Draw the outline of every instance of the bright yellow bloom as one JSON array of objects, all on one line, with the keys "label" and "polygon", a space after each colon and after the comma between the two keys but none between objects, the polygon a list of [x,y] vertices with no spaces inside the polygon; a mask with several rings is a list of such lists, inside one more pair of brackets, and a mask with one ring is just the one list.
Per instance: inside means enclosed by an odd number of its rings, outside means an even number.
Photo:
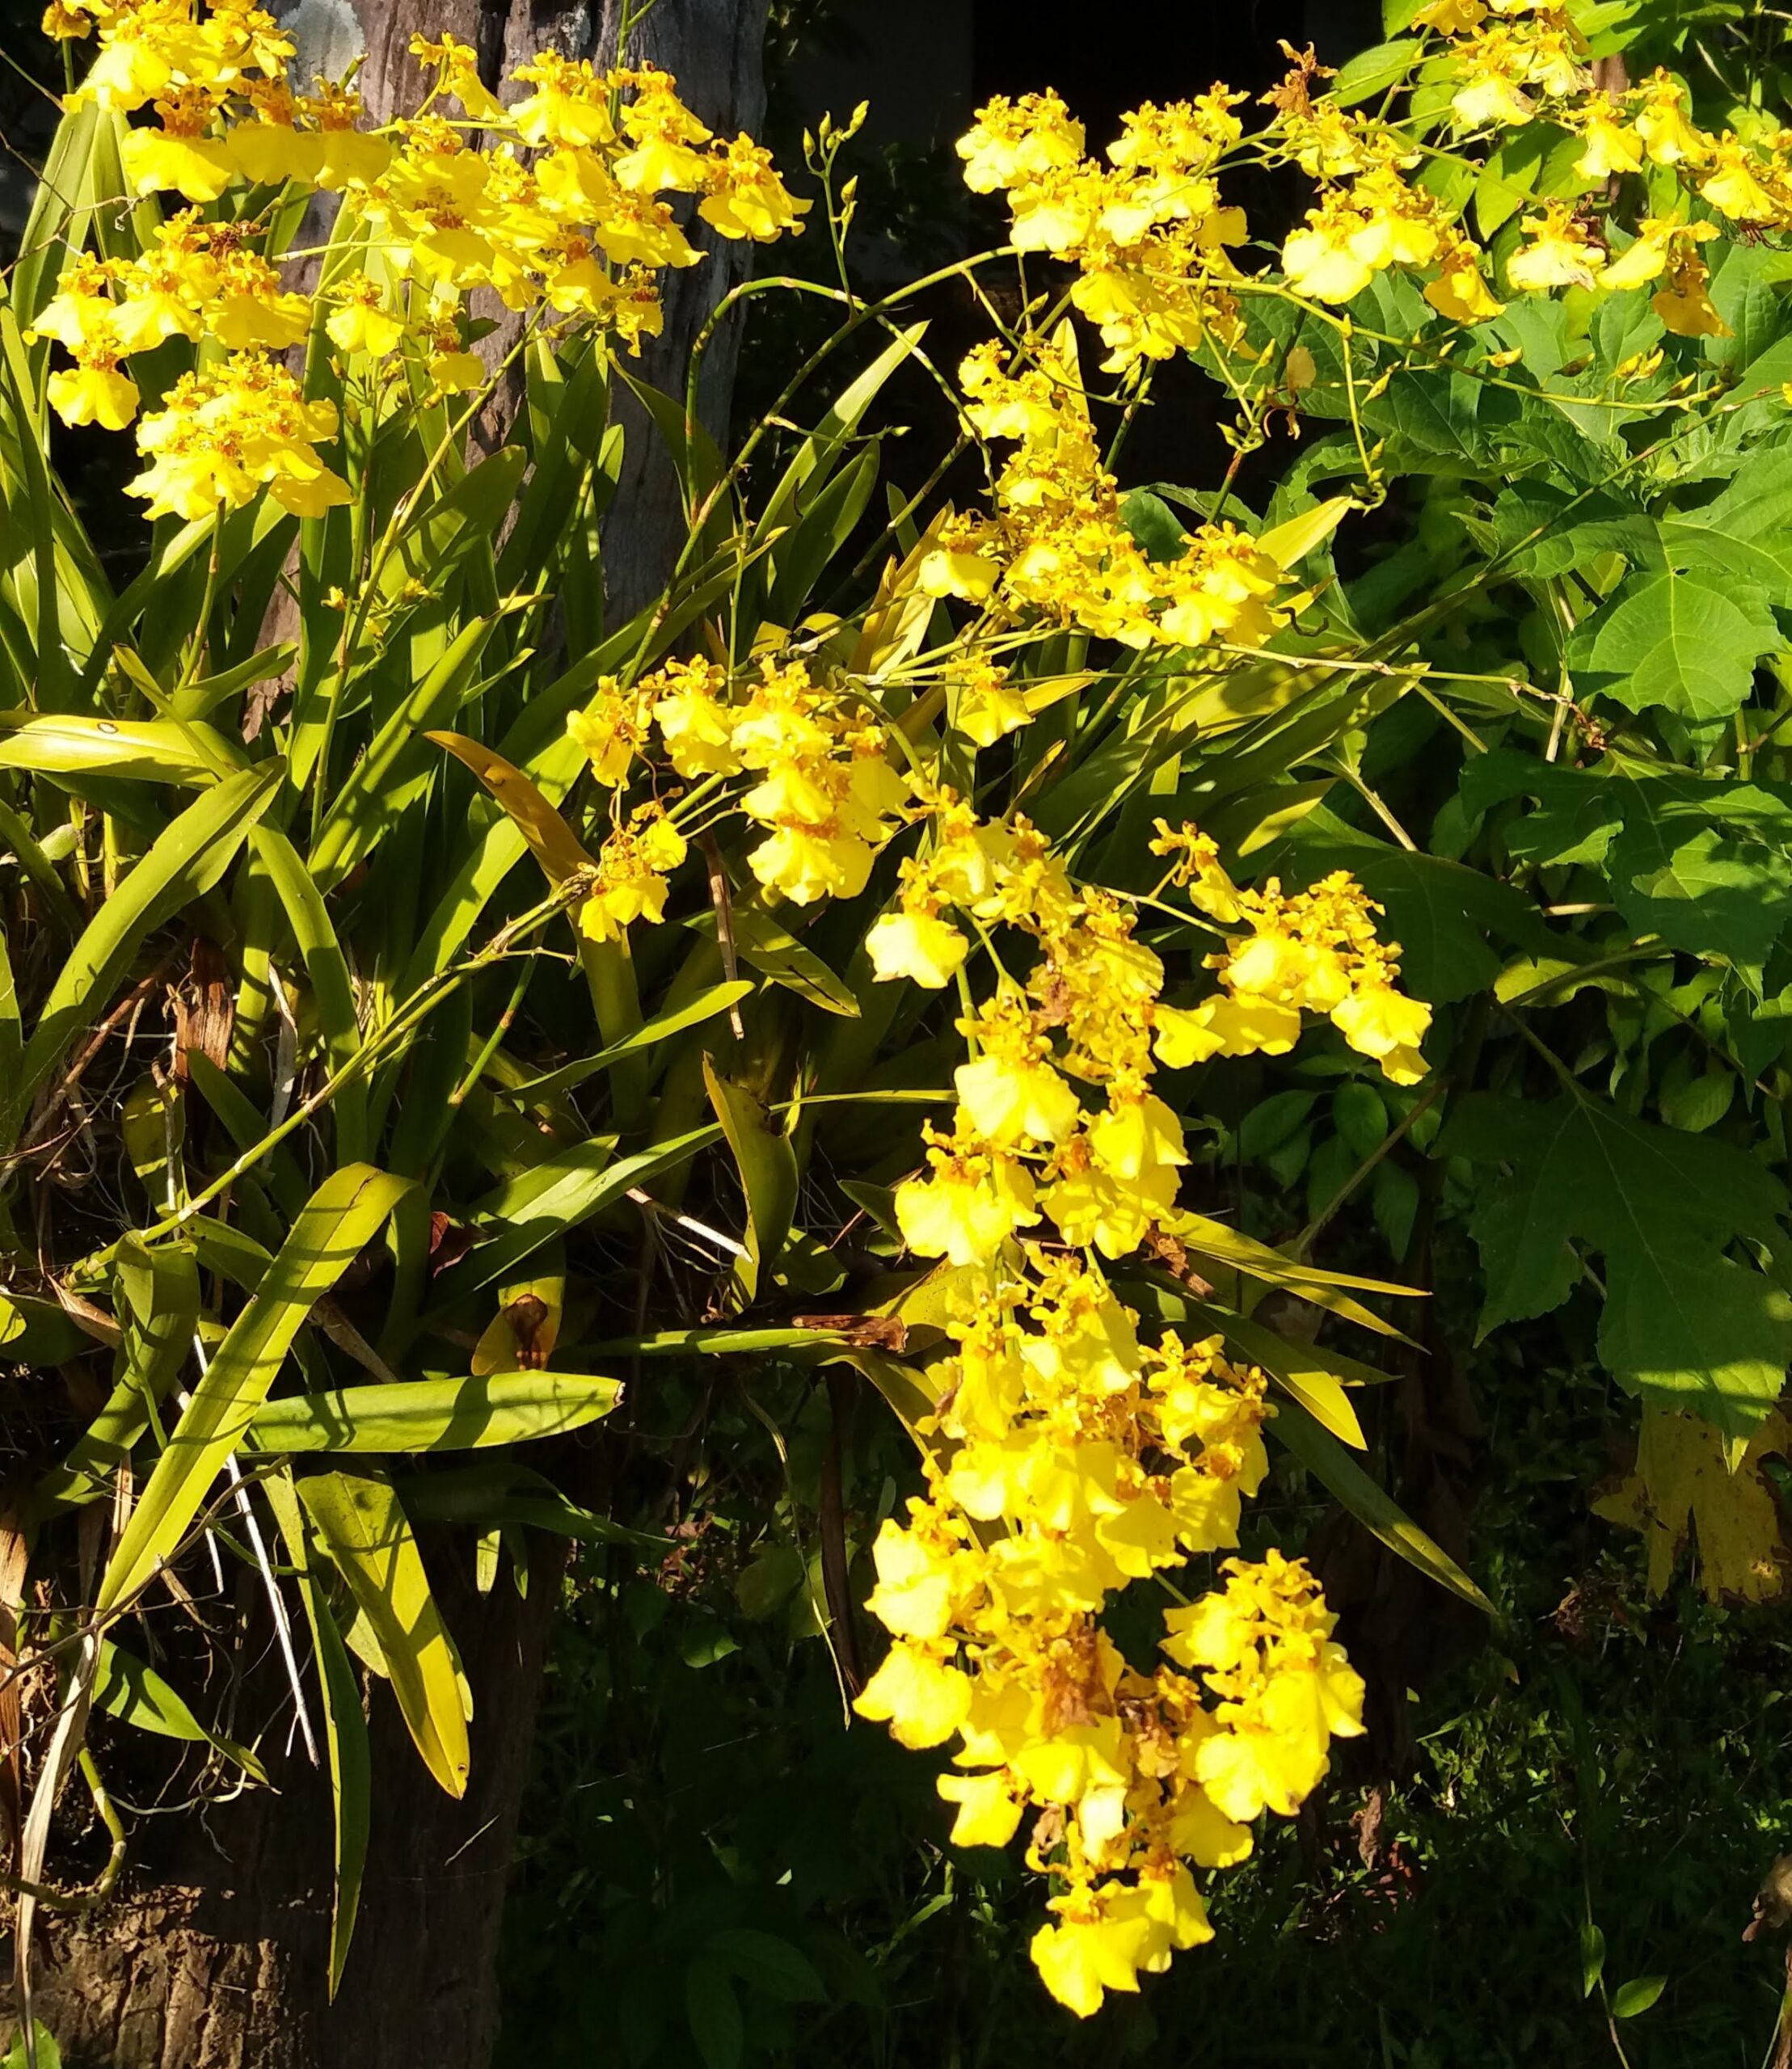
[{"label": "bright yellow bloom", "polygon": [[1734,221],[1745,224],[1783,224],[1792,218],[1792,192],[1745,147],[1727,131],[1711,150],[1711,169],[1697,181],[1701,198]]},{"label": "bright yellow bloom", "polygon": [[951,1844],[963,1847],[982,1845],[1001,1847],[1010,1844],[1018,1827],[1024,1807],[1024,1797],[1014,1793],[1005,1776],[1000,1772],[966,1775],[949,1774],[940,1776],[935,1786],[942,1797],[959,1806],[950,1836]]},{"label": "bright yellow bloom", "polygon": [[1575,124],[1583,139],[1583,150],[1574,168],[1579,178],[1599,182],[1642,170],[1644,140],[1638,132],[1625,128],[1611,103],[1599,100],[1582,110]]},{"label": "bright yellow bloom", "polygon": [[404,320],[385,307],[382,291],[377,282],[365,274],[356,274],[345,284],[339,305],[326,320],[325,330],[333,344],[345,353],[382,357],[395,348],[404,335]]},{"label": "bright yellow bloom", "polygon": [[580,930],[594,941],[626,940],[628,926],[639,921],[654,925],[662,921],[668,890],[667,877],[684,859],[687,850],[685,837],[655,804],[639,807],[626,825],[611,833],[599,853],[597,871],[589,894],[580,910]]},{"label": "bright yellow bloom", "polygon": [[720,160],[712,161],[707,175],[709,191],[699,204],[698,214],[722,235],[732,240],[772,241],[785,232],[801,234],[801,217],[813,205],[807,199],[796,200],[786,190],[772,162],[770,154],[744,134],[728,144]]},{"label": "bright yellow bloom", "polygon": [[1711,148],[1711,140],[1689,122],[1682,111],[1680,88],[1664,70],[1659,69],[1637,91],[1641,103],[1634,125],[1653,162],[1664,166],[1702,162]]},{"label": "bright yellow bloom", "polygon": [[510,118],[522,141],[532,145],[557,145],[580,148],[612,143],[616,134],[608,112],[609,81],[595,74],[588,61],[571,61],[552,52],[542,52],[529,64],[515,68],[513,78],[532,84],[537,90],[510,109]]},{"label": "bright yellow bloom", "polygon": [[965,938],[948,923],[932,914],[902,911],[882,914],[868,931],[864,942],[879,982],[905,978],[927,989],[942,989],[964,962],[969,947]]},{"label": "bright yellow bloom", "polygon": [[1505,306],[1492,295],[1480,268],[1480,254],[1470,241],[1452,230],[1440,233],[1438,276],[1423,287],[1424,298],[1448,319],[1468,325],[1491,320],[1503,313]]},{"label": "bright yellow bloom", "polygon": [[114,364],[79,364],[75,369],[52,373],[47,385],[47,399],[63,421],[70,425],[95,424],[112,431],[124,428],[136,415],[141,397],[137,386]]},{"label": "bright yellow bloom", "polygon": [[950,1662],[951,1648],[942,1641],[927,1646],[898,1640],[853,1705],[855,1713],[870,1720],[888,1722],[893,1736],[903,1745],[918,1749],[942,1744],[958,1730],[968,1713],[972,1686],[967,1676]]},{"label": "bright yellow bloom", "polygon": [[247,504],[264,485],[289,512],[309,517],[350,499],[348,484],[318,459],[314,445],[335,437],[338,422],[335,407],[326,401],[306,401],[291,373],[275,363],[238,352],[221,367],[182,376],[169,392],[163,409],[142,419],[137,443],[150,464],[125,490],[146,499],[150,516],[172,514],[190,521]]},{"label": "bright yellow bloom", "polygon": [[1543,215],[1525,217],[1521,228],[1531,242],[1508,261],[1507,276],[1513,288],[1520,291],[1547,290],[1558,286],[1592,287],[1608,257],[1603,247],[1593,242],[1588,228],[1573,215],[1570,204],[1560,201],[1546,202]]},{"label": "bright yellow bloom", "polygon": [[997,96],[977,111],[973,129],[958,141],[956,150],[964,163],[964,183],[975,192],[990,193],[1075,164],[1082,158],[1084,127],[1072,118],[1056,92],[1024,96],[1017,102]]},{"label": "bright yellow bloom", "polygon": [[1038,1223],[1033,1181],[1025,1165],[963,1128],[950,1137],[928,1132],[930,1177],[907,1182],[896,1189],[894,1212],[904,1242],[921,1256],[942,1256],[956,1266],[988,1263],[1018,1230]]}]

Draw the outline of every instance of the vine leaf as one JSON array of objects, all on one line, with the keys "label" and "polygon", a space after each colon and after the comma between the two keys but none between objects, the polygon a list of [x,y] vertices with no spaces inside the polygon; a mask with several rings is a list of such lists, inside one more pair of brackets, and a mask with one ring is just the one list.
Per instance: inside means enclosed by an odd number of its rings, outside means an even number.
[{"label": "vine leaf", "polygon": [[1480,1335],[1504,1322],[1541,1316],[1561,1304],[1581,1276],[1575,1242],[1602,1255],[1608,1290],[1599,1342],[1602,1360],[1627,1388],[1663,1405],[1690,1410],[1718,1426],[1739,1450],[1773,1408],[1792,1355],[1792,1298],[1765,1275],[1724,1255],[1739,1239],[1774,1251],[1782,1242],[1786,1195],[1778,1181],[1748,1155],[1722,1142],[1634,1119],[1575,1091],[1544,1105],[1479,1093],[1467,1099],[1440,1139],[1441,1152],[1507,1169],[1482,1199],[1472,1222],[1487,1283]]},{"label": "vine leaf", "polygon": [[1571,638],[1566,658],[1578,693],[1605,696],[1636,712],[1659,706],[1694,721],[1724,718],[1739,708],[1750,693],[1756,660],[1781,644],[1781,634],[1765,591],[1752,584],[1702,567],[1687,571],[1631,577]]},{"label": "vine leaf", "polygon": [[1779,1506],[1760,1462],[1769,1452],[1784,1456],[1792,1448],[1792,1428],[1777,1410],[1756,1429],[1735,1472],[1729,1470],[1719,1434],[1698,1417],[1645,1405],[1634,1470],[1592,1502],[1595,1514],[1642,1535],[1647,1553],[1647,1587],[1652,1598],[1664,1594],[1689,1531],[1696,1535],[1699,1582],[1713,1602],[1727,1596],[1755,1603],[1781,1597],[1792,1572],[1792,1551],[1785,1537]]}]

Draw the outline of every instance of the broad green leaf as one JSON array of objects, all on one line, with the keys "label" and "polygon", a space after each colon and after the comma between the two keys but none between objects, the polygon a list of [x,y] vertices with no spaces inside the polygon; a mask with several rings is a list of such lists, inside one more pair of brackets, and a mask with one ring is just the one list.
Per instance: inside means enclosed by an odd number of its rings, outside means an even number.
[{"label": "broad green leaf", "polygon": [[540,1077],[529,1077],[501,1088],[504,1097],[539,1102],[554,1098],[580,1085],[621,1057],[645,1049],[689,1028],[706,1023],[749,996],[756,988],[750,981],[739,980],[712,985],[687,1003],[646,1022],[632,1034],[595,1054]]},{"label": "broad green leaf", "polygon": [[1733,1440],[1744,1439],[1773,1408],[1792,1357],[1792,1299],[1752,1267],[1724,1256],[1738,1241],[1771,1249],[1782,1243],[1786,1190],[1762,1164],[1724,1142],[1642,1121],[1576,1090],[1542,1104],[1477,1093],[1464,1102],[1440,1140],[1441,1153],[1508,1168],[1483,1194],[1472,1222],[1486,1283],[1480,1331],[1547,1313],[1559,1304],[1582,1275],[1571,1245],[1580,1242],[1603,1256],[1607,1296],[1600,1336],[1600,1357],[1623,1384],[1661,1404],[1701,1414]]},{"label": "broad green leaf", "polygon": [[182,1741],[209,1743],[264,1787],[269,1780],[262,1763],[251,1750],[210,1730],[199,1721],[186,1702],[152,1667],[114,1643],[103,1641],[93,1700],[131,1727]]},{"label": "broad green leaf", "polygon": [[233,1324],[183,1413],[137,1502],[100,1583],[97,1606],[103,1611],[130,1599],[175,1552],[204,1502],[227,1456],[238,1447],[310,1309],[374,1237],[407,1184],[362,1164],[339,1169],[323,1182],[298,1217],[253,1296]]},{"label": "broad green leaf", "polygon": [[744,2025],[736,1993],[725,1964],[707,1954],[699,1953],[690,1959],[685,1971],[685,2011],[690,2033],[702,2069],[740,2069],[744,2050]]},{"label": "broad green leaf", "polygon": [[713,1935],[707,1949],[750,1987],[786,2003],[825,2003],[827,1993],[812,1963],[787,1940],[754,1928],[728,1928]]},{"label": "broad green leaf", "polygon": [[1721,956],[1756,977],[1786,922],[1792,892],[1792,803],[1754,786],[1646,782],[1609,786],[1622,813],[1622,828],[1603,859],[1624,918],[1638,934],[1655,933],[1670,946],[1704,957]]},{"label": "broad green leaf", "polygon": [[1478,1585],[1400,1508],[1334,1436],[1322,1427],[1297,1402],[1283,1404],[1269,1428],[1362,1526],[1399,1557],[1470,1605],[1491,1616],[1499,1613]]},{"label": "broad green leaf", "polygon": [[1189,541],[1187,529],[1168,503],[1147,488],[1134,489],[1121,500],[1118,513],[1123,525],[1148,558],[1165,563],[1179,558],[1187,550]]},{"label": "broad green leaf", "polygon": [[1534,904],[1523,893],[1480,870],[1372,841],[1336,841],[1297,832],[1289,846],[1303,880],[1310,881],[1335,869],[1348,869],[1386,914],[1377,927],[1381,938],[1399,942],[1402,988],[1435,1005],[1449,1003],[1491,987],[1500,961],[1487,944],[1487,936],[1541,952],[1552,943],[1550,933]]},{"label": "broad green leaf", "polygon": [[[734,944],[740,960],[821,1009],[849,1018],[858,1018],[862,1009],[850,988],[818,957],[759,907],[737,904],[731,912]],[[718,925],[712,908],[694,916],[685,922],[691,929],[714,938]]]},{"label": "broad green leaf", "polygon": [[1638,575],[1628,579],[1600,609],[1576,629],[1568,644],[1566,660],[1579,695],[1607,697],[1637,713],[1659,706],[1688,720],[1707,720],[1729,716],[1749,695],[1756,661],[1781,644],[1781,634],[1765,595],[1758,587],[1697,568],[1685,572]]},{"label": "broad green leaf", "polygon": [[218,883],[250,828],[270,805],[283,769],[276,761],[244,771],[211,787],[173,820],[96,913],[70,951],[50,991],[25,1051],[21,1072],[0,1122],[0,1146],[10,1146],[30,1098],[48,1076],[78,1030],[105,1003],[143,941],[185,904]]},{"label": "broad green leaf", "polygon": [[1602,1975],[1605,1953],[1604,1936],[1598,1927],[1590,1923],[1583,1923],[1580,1932],[1580,1957],[1583,1997],[1590,1997]]},{"label": "broad green leaf", "polygon": [[40,2021],[32,2020],[32,2046],[28,2050],[22,2031],[16,2034],[5,2056],[0,2058],[0,2069],[62,2069],[62,2060],[56,2038]]},{"label": "broad green leaf", "polygon": [[1620,1987],[1612,1998],[1612,2012],[1614,2018],[1626,2019],[1637,2016],[1650,2010],[1659,1999],[1666,1987],[1667,1978],[1662,1974],[1631,1979]]},{"label": "broad green leaf", "polygon": [[748,1220],[747,1257],[736,1263],[744,1304],[750,1304],[762,1288],[765,1275],[774,1268],[790,1231],[798,1199],[799,1173],[794,1148],[786,1135],[770,1125],[765,1107],[752,1093],[721,1077],[706,1055],[702,1062],[704,1082],[734,1158],[745,1195]]},{"label": "broad green leaf", "polygon": [[1343,108],[1383,96],[1402,82],[1423,55],[1423,46],[1418,40],[1408,37],[1391,40],[1356,53],[1341,67],[1331,88],[1331,97]]},{"label": "broad green leaf", "polygon": [[1545,761],[1541,754],[1503,748],[1469,757],[1463,769],[1457,792],[1465,813],[1474,818],[1508,800],[1536,799],[1536,807],[1505,822],[1501,836],[1507,852],[1516,859],[1543,866],[1570,862],[1598,863],[1603,859],[1623,820],[1625,805],[1625,787],[1606,775]]},{"label": "broad green leaf", "polygon": [[1489,238],[1535,194],[1550,139],[1545,124],[1536,121],[1503,137],[1498,149],[1489,154],[1478,179],[1474,199],[1476,221],[1482,239]]},{"label": "broad green leaf", "polygon": [[1532,478],[1503,489],[1492,509],[1494,541],[1497,554],[1514,572],[1542,579],[1574,571],[1612,552],[1623,554],[1634,566],[1660,565],[1663,552],[1655,523],[1644,510],[1605,491],[1579,491]]},{"label": "broad green leaf", "polygon": [[462,1679],[454,1650],[438,1612],[411,1530],[390,1482],[369,1469],[312,1476],[298,1481],[297,1491],[323,1549],[342,1575],[378,1641],[407,1727],[430,1774],[449,1795],[458,1798],[466,1793],[470,1757]]},{"label": "broad green leaf", "polygon": [[461,1379],[373,1384],[280,1398],[262,1405],[251,1426],[255,1444],[270,1452],[416,1452],[474,1448],[526,1442],[580,1428],[611,1411],[622,1386],[614,1379],[551,1372],[520,1371]]},{"label": "broad green leaf", "polygon": [[166,718],[133,723],[68,715],[33,718],[0,738],[0,767],[63,776],[78,790],[81,776],[95,775],[162,782],[208,782],[242,762],[242,748],[200,720],[180,723]]}]

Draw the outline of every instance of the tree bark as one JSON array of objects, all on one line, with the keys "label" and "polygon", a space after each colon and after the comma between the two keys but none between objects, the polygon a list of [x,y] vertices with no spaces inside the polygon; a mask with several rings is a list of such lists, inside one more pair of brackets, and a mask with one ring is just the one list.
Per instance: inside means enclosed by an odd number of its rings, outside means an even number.
[{"label": "tree bark", "polygon": [[[388,1690],[373,1683],[369,1705],[373,1755],[372,1819],[360,1915],[339,1995],[328,2004],[326,1983],[332,1895],[331,1807],[328,1783],[297,1751],[277,1764],[275,1791],[254,1791],[204,1811],[138,1822],[130,1863],[112,1901],[91,1914],[44,1918],[35,1960],[35,2016],[57,2038],[66,2069],[335,2069],[344,2064],[428,2064],[431,2069],[483,2069],[496,2041],[498,1932],[561,1565],[552,1543],[533,1539],[529,1598],[519,1601],[508,1569],[481,1598],[447,1544],[431,1549],[432,1580],[474,1694],[470,1787],[461,1801],[449,1799],[425,1774]],[[119,1734],[102,1751],[124,1753]]]},{"label": "tree bark", "polygon": [[[373,1754],[372,1831],[360,1917],[340,1994],[331,2005],[325,1991],[332,1887],[329,1782],[296,1756],[279,1763],[276,1786],[203,1811],[136,1820],[130,1860],[112,1899],[89,1915],[40,1914],[35,2008],[70,2069],[379,2069],[415,2063],[435,2069],[486,2069],[497,2036],[497,1940],[560,1566],[538,1538],[528,1599],[519,1601],[507,1572],[480,1598],[443,1549],[432,1556],[433,1580],[474,1694],[470,1787],[457,1804],[430,1781],[407,1737],[389,1691],[374,1684],[369,1700]],[[478,49],[490,81],[545,47],[605,62],[614,57],[619,0],[362,0],[357,19],[345,0],[301,0],[300,54],[339,61],[365,36],[361,87],[377,115],[413,103],[420,82],[407,49],[412,34],[452,32]],[[674,72],[693,110],[721,135],[757,126],[764,106],[760,61],[767,0],[660,0],[634,36],[630,56]],[[676,480],[642,412],[625,398],[626,460],[605,533],[606,584],[613,617],[630,615],[664,585],[684,534]],[[637,362],[642,379],[680,395],[696,335],[751,255],[702,230],[709,261],[666,280],[664,331]],[[707,428],[724,436],[736,344],[725,334],[710,353],[701,403]],[[482,428],[492,444],[508,432],[503,421]]]}]

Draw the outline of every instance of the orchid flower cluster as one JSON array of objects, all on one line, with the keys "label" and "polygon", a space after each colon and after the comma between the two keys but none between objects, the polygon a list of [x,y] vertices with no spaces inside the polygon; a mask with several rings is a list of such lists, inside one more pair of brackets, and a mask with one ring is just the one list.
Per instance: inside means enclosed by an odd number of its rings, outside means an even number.
[{"label": "orchid flower cluster", "polygon": [[[306,517],[350,499],[349,483],[317,456],[338,431],[336,406],[315,398],[277,357],[313,339],[379,388],[411,381],[425,398],[479,389],[488,369],[474,350],[486,301],[553,335],[572,327],[605,335],[632,352],[661,327],[658,276],[702,262],[681,200],[721,238],[765,242],[799,230],[808,203],[790,196],[766,152],[747,137],[716,138],[679,99],[673,76],[646,65],[601,70],[546,53],[513,71],[507,102],[482,83],[471,49],[449,36],[410,46],[433,81],[416,113],[370,128],[359,95],[337,82],[302,94],[288,76],[294,46],[267,12],[231,0],[202,11],[199,0],[53,0],[44,24],[53,36],[96,40],[96,58],[68,102],[112,120],[150,115],[118,130],[119,157],[131,192],[183,200],[136,260],[76,254],[31,334],[61,344],[74,363],[51,375],[49,402],[65,423],[124,429],[144,400],[129,363],[176,336],[201,348],[200,368],[176,381],[138,428],[146,470],[128,487],[150,512],[196,520],[246,504],[264,486],[285,509]],[[339,196],[334,252],[314,293],[299,291],[282,272],[274,221],[297,220],[282,197],[312,192]]]},{"label": "orchid flower cluster", "polygon": [[[1684,87],[1663,69],[1634,84],[1603,78],[1568,11],[1546,0],[1427,0],[1412,17],[1411,62],[1378,112],[1346,107],[1313,90],[1330,72],[1285,43],[1292,70],[1264,99],[1275,111],[1268,127],[1248,136],[1237,110],[1247,98],[1217,86],[1199,99],[1129,113],[1103,164],[1084,156],[1084,130],[1054,92],[992,100],[959,145],[968,187],[1006,196],[1014,247],[1070,263],[1069,301],[1100,330],[1107,372],[1124,376],[1205,343],[1230,352],[1242,338],[1242,300],[1265,289],[1334,306],[1354,301],[1380,274],[1397,270],[1418,277],[1426,301],[1451,322],[1472,326],[1503,314],[1486,255],[1460,222],[1462,191],[1440,175],[1455,159],[1425,143],[1436,118],[1402,121],[1387,112],[1401,87],[1415,79],[1438,107],[1457,150],[1469,152],[1516,129],[1547,122],[1579,141],[1570,186],[1522,218],[1522,242],[1504,264],[1506,291],[1518,295],[1575,287],[1616,292],[1660,282],[1651,304],[1667,331],[1682,336],[1725,336],[1700,248],[1731,226],[1744,233],[1792,227],[1792,131],[1765,120],[1744,134],[1706,133],[1692,120]],[[1315,204],[1281,244],[1280,278],[1247,275],[1232,255],[1248,242],[1244,211],[1223,200],[1219,179],[1242,145],[1255,157],[1286,160],[1317,183]],[[1599,220],[1625,175],[1637,176],[1643,209],[1630,227]]]},{"label": "orchid flower cluster", "polygon": [[[949,793],[937,799],[926,853],[903,862],[897,900],[866,937],[878,977],[938,988],[962,976],[973,931],[993,944],[995,988],[958,1022],[972,1052],[954,1075],[958,1103],[951,1131],[928,1131],[927,1172],[896,1189],[894,1214],[909,1249],[953,1268],[955,1308],[935,1412],[921,1426],[930,1491],[879,1532],[871,1607],[894,1641],[857,1707],[916,1747],[959,1742],[940,1793],[957,1806],[956,1843],[1006,1844],[1031,1812],[1028,1862],[1053,1889],[1031,1953],[1048,1988],[1080,2015],[1212,1935],[1192,1872],[1242,1860],[1261,1812],[1291,1815],[1326,1772],[1330,1739],[1360,1731],[1362,1692],[1311,1574],[1279,1557],[1225,1561],[1224,1587],[1167,1613],[1159,1662],[1147,1671],[1127,1663],[1100,1620],[1111,1595],[1238,1545],[1241,1505],[1264,1477],[1265,1375],[1228,1359],[1223,1338],[1141,1343],[1137,1317],[1113,1292],[1107,1267],[1179,1228],[1179,1174],[1189,1161],[1181,1123],[1150,1085],[1154,1070],[1271,1046],[1298,1033],[1301,1009],[1329,1013],[1347,1040],[1398,1080],[1418,1075],[1428,1009],[1397,992],[1397,949],[1375,942],[1370,902],[1342,872],[1306,894],[1241,891],[1196,828],[1164,829],[1157,845],[1204,918],[1248,927],[1210,959],[1222,988],[1191,1007],[1166,1001],[1166,968],[1119,898],[1073,881],[1024,819],[988,826]],[[1039,954],[1022,983],[1007,974],[1017,938]]]},{"label": "orchid flower cluster", "polygon": [[[1397,1082],[1419,1076],[1429,1010],[1398,990],[1398,946],[1377,939],[1372,903],[1340,871],[1304,893],[1236,885],[1205,835],[1159,822],[1165,884],[1188,892],[1187,932],[1209,931],[1216,988],[1187,1005],[1166,998],[1170,975],[1128,900],[1073,880],[1046,838],[1018,811],[993,823],[917,765],[898,776],[891,740],[811,661],[767,655],[735,680],[719,660],[672,663],[630,689],[607,681],[571,731],[613,803],[584,925],[601,939],[664,912],[666,886],[632,890],[649,839],[678,836],[656,800],[627,813],[621,794],[644,770],[667,768],[713,817],[725,792],[760,833],[746,860],[765,893],[801,905],[863,890],[879,850],[909,826],[921,834],[865,944],[876,979],[960,992],[966,1043],[951,1127],[926,1129],[926,1171],[896,1188],[893,1212],[908,1249],[949,1274],[952,1346],[921,1437],[928,1492],[879,1534],[871,1607],[893,1641],[857,1706],[911,1747],[957,1746],[940,1793],[956,1807],[955,1843],[1006,1845],[1030,1817],[1027,1859],[1052,1889],[1032,1955],[1049,1990],[1082,2015],[1212,1935],[1194,1873],[1242,1860],[1263,1811],[1290,1816],[1326,1773],[1330,1739],[1360,1730],[1362,1692],[1311,1574],[1281,1557],[1225,1561],[1221,1586],[1190,1601],[1174,1584],[1156,1666],[1127,1663],[1102,1623],[1112,1596],[1238,1546],[1242,1505],[1265,1476],[1266,1375],[1228,1356],[1224,1338],[1146,1340],[1110,1281],[1112,1267],[1187,1224],[1176,1198],[1188,1154],[1181,1121],[1152,1085],[1157,1069],[1292,1045],[1305,1013],[1323,1015]],[[980,998],[968,976],[979,942],[995,974]],[[1000,699],[1001,671],[984,662],[979,693]]]},{"label": "orchid flower cluster", "polygon": [[1293,599],[1272,538],[1254,538],[1231,523],[1197,525],[1177,559],[1151,562],[1123,520],[1119,485],[1103,461],[1076,365],[1076,344],[1066,326],[1052,339],[1032,340],[1032,364],[1014,373],[1002,364],[1000,348],[977,345],[958,370],[967,420],[983,438],[1019,440],[995,479],[995,516],[950,512],[920,567],[924,592],[986,606],[995,628],[1016,618],[1043,618],[1128,646],[1259,646],[1291,617]]},{"label": "orchid flower cluster", "polygon": [[1122,520],[1119,485],[1103,461],[1076,364],[1074,341],[1066,326],[1050,340],[1032,340],[1031,364],[1011,372],[993,343],[976,347],[959,369],[966,419],[982,438],[1018,441],[994,481],[994,516],[957,512],[947,517],[921,567],[919,580],[928,594],[989,605],[995,623],[1017,617],[1039,617],[1129,646],[1202,647],[1220,638],[1238,647],[1259,647],[1292,615],[1284,569],[1267,543],[1225,521],[1197,526],[1179,558],[1151,561]]}]

